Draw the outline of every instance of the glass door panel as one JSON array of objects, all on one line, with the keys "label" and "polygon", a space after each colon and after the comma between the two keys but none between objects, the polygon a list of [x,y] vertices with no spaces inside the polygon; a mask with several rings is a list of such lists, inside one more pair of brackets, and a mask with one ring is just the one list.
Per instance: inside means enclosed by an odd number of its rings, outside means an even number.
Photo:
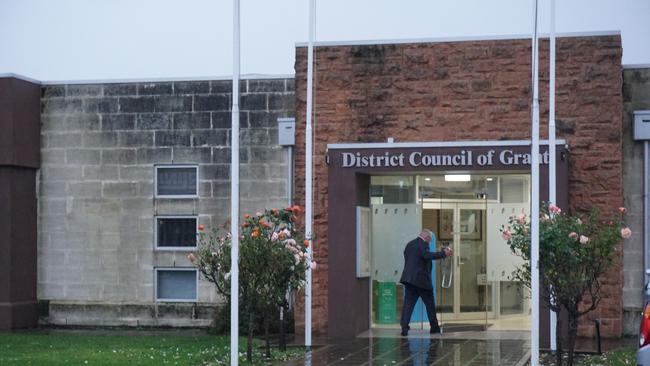
[{"label": "glass door panel", "polygon": [[[445,313],[453,313],[454,309],[454,292],[453,281],[454,261],[452,257],[441,260],[434,261],[433,267],[435,276],[434,281],[434,294],[436,301],[436,307],[440,319],[440,314]],[[430,211],[434,221],[429,225],[437,239],[437,245],[434,251],[440,251],[445,247],[449,247],[453,249],[453,222],[454,210],[449,208],[443,209],[424,210],[425,214]]]},{"label": "glass door panel", "polygon": [[470,204],[458,203],[459,228],[458,235],[457,255],[456,259],[458,271],[457,281],[459,305],[457,319],[470,320],[478,325],[485,325],[487,321],[488,304],[490,303],[491,289],[487,282],[486,275],[486,260],[485,203],[476,203]]},{"label": "glass door panel", "polygon": [[421,229],[421,204],[376,204],[371,206],[372,224],[371,265],[371,323],[375,326],[398,326],[402,309],[404,294],[403,287],[399,282],[404,264],[403,253],[406,243],[415,238]]}]

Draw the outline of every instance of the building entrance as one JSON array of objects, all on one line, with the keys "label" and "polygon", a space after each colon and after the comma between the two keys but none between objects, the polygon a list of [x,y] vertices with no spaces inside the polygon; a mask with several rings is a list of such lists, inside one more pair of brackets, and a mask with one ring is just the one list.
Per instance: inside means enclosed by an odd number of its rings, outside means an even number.
[{"label": "building entrance", "polygon": [[[454,256],[433,262],[432,275],[438,318],[444,332],[496,329],[503,330],[526,330],[530,324],[527,294],[522,287],[510,280],[510,275],[520,260],[509,253],[509,249],[500,234],[501,225],[507,226],[509,218],[521,212],[528,213],[528,191],[529,177],[525,175],[446,175],[433,176],[371,176],[371,310],[372,327],[398,327],[403,303],[404,290],[399,281],[403,266],[403,250],[407,242],[415,238],[421,229],[428,227],[436,236],[429,245],[431,251],[439,251],[446,245],[454,250]],[[411,318],[411,329],[428,329],[429,323],[423,303],[419,300]]]}]

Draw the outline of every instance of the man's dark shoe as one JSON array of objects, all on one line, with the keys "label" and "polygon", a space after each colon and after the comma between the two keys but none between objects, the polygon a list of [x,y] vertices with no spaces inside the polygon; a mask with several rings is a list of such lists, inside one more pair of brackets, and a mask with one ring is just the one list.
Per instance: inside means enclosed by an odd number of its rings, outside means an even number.
[{"label": "man's dark shoe", "polygon": [[439,326],[434,326],[436,327],[431,327],[430,332],[430,334],[440,334],[441,332],[441,330]]},{"label": "man's dark shoe", "polygon": [[401,336],[407,336],[408,334],[408,332],[410,328],[409,326],[405,327],[402,327],[401,332]]}]

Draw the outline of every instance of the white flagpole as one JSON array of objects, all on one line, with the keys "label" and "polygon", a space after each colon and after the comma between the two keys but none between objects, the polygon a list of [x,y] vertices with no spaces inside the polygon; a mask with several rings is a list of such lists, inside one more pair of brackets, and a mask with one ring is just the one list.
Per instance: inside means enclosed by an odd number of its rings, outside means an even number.
[{"label": "white flagpole", "polygon": [[230,315],[231,321],[230,326],[231,330],[230,341],[230,355],[231,365],[238,366],[238,325],[239,275],[238,271],[239,255],[239,141],[239,130],[240,126],[239,117],[239,87],[240,65],[240,4],[239,0],[233,0],[233,76],[232,80],[231,141],[231,239],[232,246],[231,259],[231,304]]},{"label": "white flagpole", "polygon": [[538,263],[539,259],[539,111],[538,88],[538,53],[537,20],[538,0],[534,0],[533,19],[532,58],[532,80],[533,88],[532,111],[532,136],[531,159],[531,231],[531,286],[532,290],[531,313],[531,366],[538,366],[539,362],[539,271]]},{"label": "white flagpole", "polygon": [[[313,173],[312,169],[313,151],[312,121],[313,85],[313,51],[315,20],[315,0],[310,0],[309,11],[309,34],[308,49],[307,82],[306,121],[306,150],[305,163],[306,167],[305,188],[305,226],[306,236],[309,241],[308,254],[313,258],[312,224],[313,218],[313,198],[312,189]],[[311,267],[308,267],[306,273],[305,300],[305,346],[309,349],[312,344],[312,316],[311,312],[312,302],[312,272]]]},{"label": "white flagpole", "polygon": [[[551,23],[549,47],[550,51],[549,78],[549,145],[548,149],[549,153],[549,203],[557,204],[556,199],[556,148],[555,113],[555,62],[556,57],[555,18],[555,0],[551,0],[551,13],[550,15]],[[556,340],[556,313],[550,310],[550,347],[553,352],[557,349]]]}]

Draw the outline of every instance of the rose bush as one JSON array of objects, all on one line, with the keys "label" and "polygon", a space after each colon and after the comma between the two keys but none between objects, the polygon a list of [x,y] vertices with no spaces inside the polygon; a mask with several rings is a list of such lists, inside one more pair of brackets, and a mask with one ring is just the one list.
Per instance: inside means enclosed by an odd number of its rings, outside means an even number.
[{"label": "rose bush", "polygon": [[[540,213],[539,236],[539,267],[540,291],[548,307],[557,314],[557,365],[562,365],[562,332],[561,313],[566,311],[568,316],[568,363],[572,366],[577,327],[579,318],[597,307],[601,299],[601,283],[598,279],[604,275],[618,257],[615,253],[617,244],[623,239],[629,238],[632,233],[623,221],[624,208],[619,208],[620,218],[603,220],[597,210],[584,215],[567,215],[556,205],[543,205]],[[530,244],[530,218],[522,214],[510,218],[509,226],[501,228],[502,238],[506,240],[512,252],[525,260],[513,273],[513,280],[519,281],[529,288],[531,283]]]},{"label": "rose bush", "polygon": [[[310,241],[304,239],[294,224],[301,209],[297,206],[280,209],[273,208],[252,215],[248,214],[244,215],[240,230],[239,265],[239,294],[240,316],[247,321],[248,331],[247,358],[251,356],[253,332],[256,324],[263,324],[266,337],[267,356],[271,354],[268,331],[271,319],[285,312],[289,306],[287,294],[298,291],[304,286],[306,268],[315,268],[316,264],[310,256],[307,245]],[[209,233],[199,232],[199,247],[196,253],[189,253],[188,258],[198,269],[204,278],[215,284],[217,292],[229,300],[230,297],[231,247],[230,232],[222,236],[218,230],[214,229]]]}]

